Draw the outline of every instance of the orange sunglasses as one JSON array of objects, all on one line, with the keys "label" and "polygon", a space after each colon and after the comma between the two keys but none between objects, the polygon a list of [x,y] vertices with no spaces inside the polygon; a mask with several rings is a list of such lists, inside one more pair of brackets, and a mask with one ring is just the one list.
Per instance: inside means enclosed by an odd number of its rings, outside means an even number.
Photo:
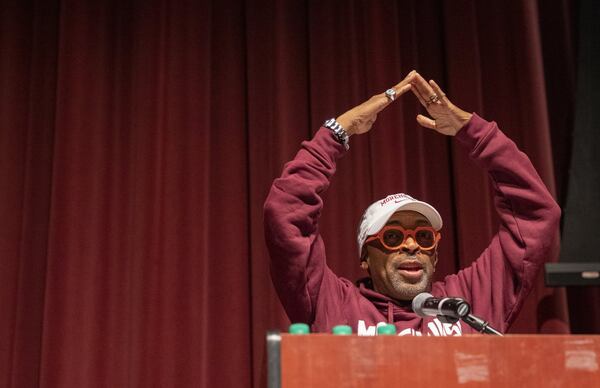
[{"label": "orange sunglasses", "polygon": [[436,246],[441,238],[441,234],[431,227],[418,227],[414,229],[406,229],[397,225],[387,225],[380,230],[376,235],[369,236],[366,240],[365,243],[377,240],[388,250],[398,250],[406,241],[409,236],[415,241],[421,250],[431,250]]}]

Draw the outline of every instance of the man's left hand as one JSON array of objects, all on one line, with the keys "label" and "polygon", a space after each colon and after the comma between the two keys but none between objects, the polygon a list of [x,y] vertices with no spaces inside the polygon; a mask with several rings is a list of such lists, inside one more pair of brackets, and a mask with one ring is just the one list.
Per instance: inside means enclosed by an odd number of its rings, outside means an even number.
[{"label": "man's left hand", "polygon": [[472,114],[465,111],[452,104],[440,87],[431,79],[428,84],[420,74],[415,73],[411,82],[412,86],[411,90],[419,100],[432,118],[419,114],[417,117],[417,121],[421,126],[432,129],[445,135],[454,136],[470,119]]}]

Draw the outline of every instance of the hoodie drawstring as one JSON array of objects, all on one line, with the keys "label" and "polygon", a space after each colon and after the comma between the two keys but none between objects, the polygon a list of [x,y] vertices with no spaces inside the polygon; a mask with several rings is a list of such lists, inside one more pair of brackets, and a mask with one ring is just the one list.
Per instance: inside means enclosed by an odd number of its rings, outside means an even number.
[{"label": "hoodie drawstring", "polygon": [[392,303],[388,301],[387,311],[388,313],[388,323],[394,324],[393,323],[393,307]]}]

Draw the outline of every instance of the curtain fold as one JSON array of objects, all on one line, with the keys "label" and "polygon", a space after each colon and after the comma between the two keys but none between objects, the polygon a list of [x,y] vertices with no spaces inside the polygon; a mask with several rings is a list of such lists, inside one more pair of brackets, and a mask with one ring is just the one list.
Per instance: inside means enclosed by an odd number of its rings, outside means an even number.
[{"label": "curtain fold", "polygon": [[[140,0],[112,1],[12,1],[0,7],[0,272],[0,386],[212,386],[235,387],[264,386],[265,371],[264,337],[266,330],[289,325],[272,286],[262,224],[262,206],[273,179],[326,118],[334,117],[398,82],[413,68],[438,82],[455,104],[495,122],[526,152],[553,194],[566,187],[568,154],[556,137],[566,138],[568,110],[554,113],[563,91],[548,81],[548,75],[572,83],[575,67],[557,65],[567,60],[548,51],[548,39],[558,37],[569,56],[575,54],[571,46],[572,26],[561,12],[566,2],[441,1],[287,1],[266,0],[218,2]],[[363,210],[375,199],[401,191],[433,203],[445,219],[437,277],[456,272],[477,257],[497,228],[488,179],[453,140],[419,127],[414,117],[423,110],[410,94],[380,114],[371,134],[351,138],[351,150],[341,161],[326,197],[320,227],[326,244],[329,265],[340,275],[352,279],[363,276],[355,252],[356,226]],[[511,333],[568,333],[567,303],[562,290],[545,289],[541,277]],[[574,104],[573,94],[562,104]]]}]

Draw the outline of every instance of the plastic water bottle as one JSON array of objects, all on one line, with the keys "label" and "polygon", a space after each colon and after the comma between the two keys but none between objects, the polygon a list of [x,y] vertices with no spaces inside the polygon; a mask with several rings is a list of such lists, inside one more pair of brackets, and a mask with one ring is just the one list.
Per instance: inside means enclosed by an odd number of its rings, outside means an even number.
[{"label": "plastic water bottle", "polygon": [[352,333],[352,328],[348,325],[337,325],[332,328],[332,333],[335,335],[351,335]]},{"label": "plastic water bottle", "polygon": [[294,323],[290,325],[288,330],[289,334],[299,335],[303,335],[311,333],[310,332],[310,326],[304,323]]},{"label": "plastic water bottle", "polygon": [[395,325],[391,324],[387,324],[385,325],[379,326],[377,329],[377,334],[380,335],[396,335],[396,329]]}]

